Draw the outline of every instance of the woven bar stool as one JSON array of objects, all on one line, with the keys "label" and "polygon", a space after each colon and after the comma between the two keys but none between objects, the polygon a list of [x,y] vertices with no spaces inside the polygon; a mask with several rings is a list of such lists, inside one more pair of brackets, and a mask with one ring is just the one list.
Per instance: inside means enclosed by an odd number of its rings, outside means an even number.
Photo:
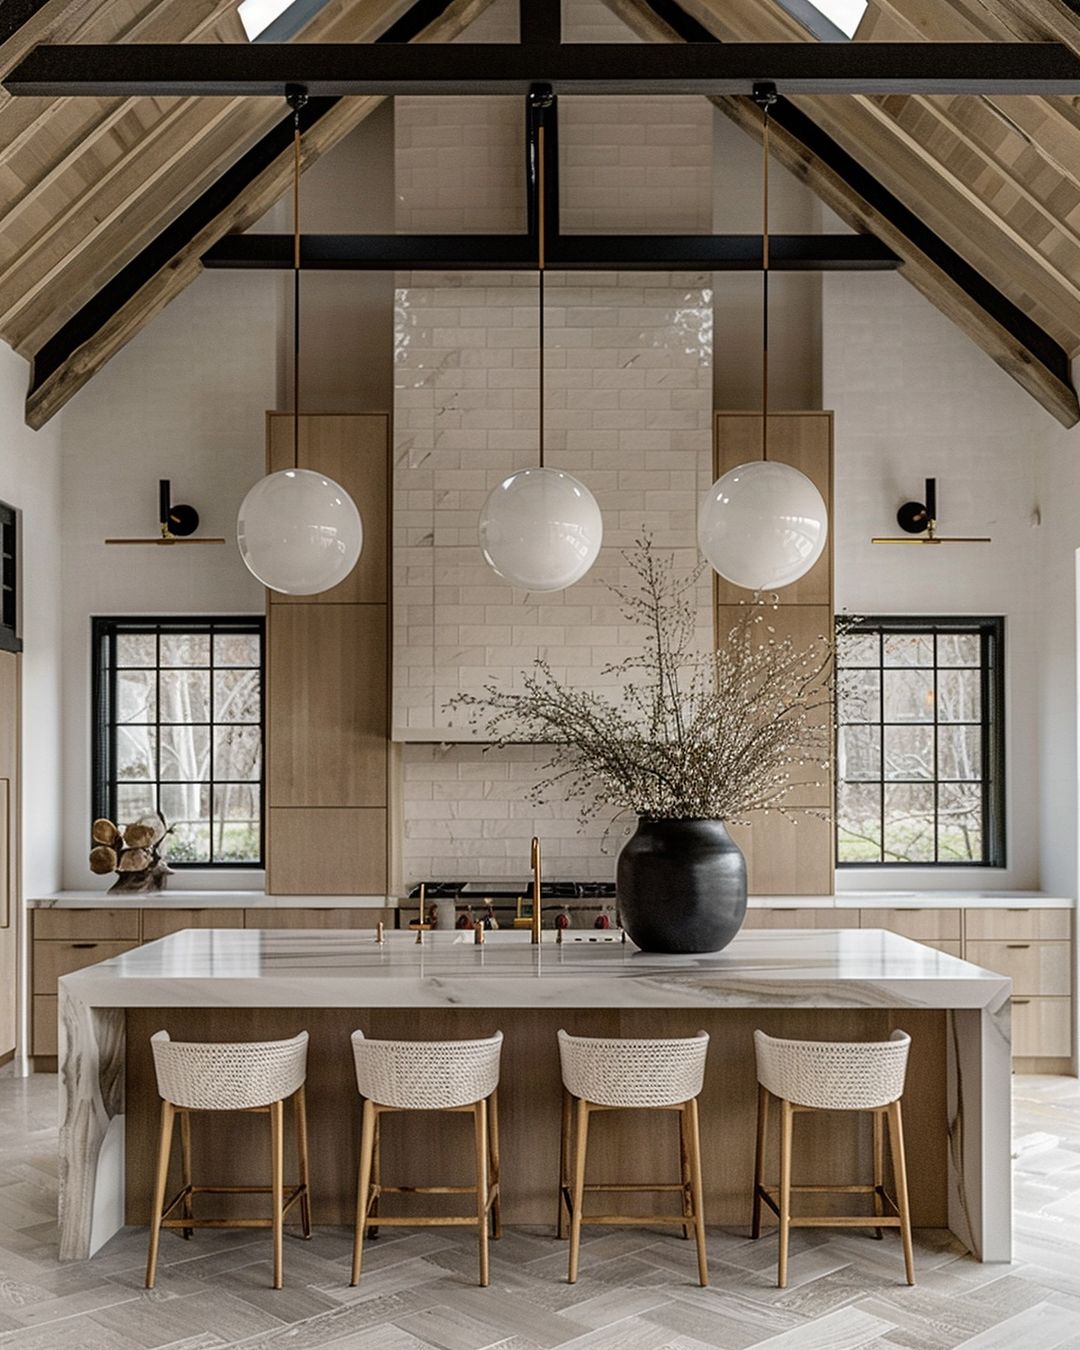
[{"label": "woven bar stool", "polygon": [[[361,1141],[351,1285],[360,1281],[364,1239],[368,1231],[384,1226],[473,1226],[478,1234],[480,1286],[489,1285],[488,1236],[501,1237],[500,1168],[497,1098],[502,1032],[486,1039],[444,1042],[389,1041],[368,1039],[358,1030],[351,1036],[358,1090],[363,1100]],[[381,1180],[379,1119],[386,1112],[424,1110],[473,1113],[476,1186],[383,1186]],[[475,1207],[472,1214],[436,1217],[387,1216],[378,1212],[379,1197],[390,1194],[475,1195]]]},{"label": "woven bar stool", "polygon": [[[685,1039],[636,1039],[576,1037],[560,1029],[558,1036],[564,1090],[560,1158],[559,1238],[570,1237],[568,1283],[577,1282],[582,1225],[648,1226],[671,1223],[682,1227],[685,1239],[695,1230],[699,1279],[701,1286],[708,1284],[698,1106],[697,1099],[702,1087],[709,1037],[704,1031]],[[678,1112],[681,1178],[678,1183],[636,1184],[585,1184],[589,1120],[591,1113],[616,1109],[648,1109]],[[680,1195],[681,1214],[640,1216],[583,1214],[584,1195],[592,1193],[674,1192]]]},{"label": "woven bar stool", "polygon": [[[154,1288],[161,1228],[179,1228],[190,1238],[193,1228],[273,1228],[274,1289],[282,1288],[283,1227],[285,1213],[299,1200],[303,1237],[311,1237],[305,1084],[308,1032],[284,1041],[233,1043],[174,1043],[164,1030],[150,1037],[161,1104],[160,1134],[145,1287]],[[271,1186],[205,1186],[192,1184],[190,1118],[192,1111],[268,1112],[271,1122]],[[273,1202],[273,1217],[230,1220],[194,1218],[193,1197],[202,1194],[270,1194]],[[299,1180],[286,1194],[283,1177],[284,1103],[291,1097],[294,1102]],[[182,1188],[166,1206],[165,1196],[175,1119],[180,1121],[182,1168]],[[181,1217],[170,1217],[179,1206]]]},{"label": "woven bar stool", "polygon": [[[779,1229],[778,1288],[787,1285],[789,1232],[792,1227],[873,1227],[880,1238],[884,1227],[898,1227],[902,1236],[907,1284],[915,1282],[900,1099],[903,1089],[911,1037],[895,1030],[887,1042],[812,1042],[772,1038],[757,1029],[755,1043],[759,1087],[752,1232],[753,1239],[760,1236],[763,1203],[777,1215]],[[792,1185],[791,1180],[793,1118],[796,1113],[839,1110],[871,1112],[873,1124],[873,1185]],[[869,1195],[875,1212],[872,1216],[792,1216],[791,1195],[800,1193]],[[780,1180],[778,1188],[764,1183],[764,1155],[767,1138],[770,1096],[780,1100]],[[884,1134],[887,1121],[896,1191],[895,1201],[886,1189]]]}]

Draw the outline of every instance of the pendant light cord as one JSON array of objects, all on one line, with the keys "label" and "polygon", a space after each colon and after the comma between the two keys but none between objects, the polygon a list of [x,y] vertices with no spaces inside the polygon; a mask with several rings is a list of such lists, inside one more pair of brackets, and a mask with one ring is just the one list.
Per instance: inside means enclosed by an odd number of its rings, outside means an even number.
[{"label": "pendant light cord", "polygon": [[766,84],[755,85],[753,97],[761,109],[763,129],[762,188],[762,460],[768,461],[769,423],[769,289],[770,265],[769,228],[769,146],[770,108],[777,98],[775,86]]},{"label": "pendant light cord", "polygon": [[542,121],[538,129],[538,342],[538,387],[539,405],[538,410],[539,466],[542,470],[545,466],[545,247],[545,218],[546,214],[545,191],[545,131]]},{"label": "pendant light cord", "polygon": [[293,230],[293,385],[292,391],[294,444],[294,462],[299,466],[301,315],[300,303],[301,271],[300,193],[301,159],[301,112],[309,99],[304,86],[288,85],[286,91],[286,99],[293,113],[293,186],[292,190]]}]

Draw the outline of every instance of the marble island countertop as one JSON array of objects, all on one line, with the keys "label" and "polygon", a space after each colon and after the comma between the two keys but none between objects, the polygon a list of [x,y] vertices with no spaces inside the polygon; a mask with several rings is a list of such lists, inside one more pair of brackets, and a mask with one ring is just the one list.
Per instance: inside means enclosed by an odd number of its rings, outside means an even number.
[{"label": "marble island countertop", "polygon": [[1012,990],[1008,979],[884,930],[796,930],[744,931],[722,953],[688,956],[656,956],[619,942],[531,945],[526,932],[502,932],[480,947],[456,933],[430,933],[421,945],[408,933],[391,933],[382,945],[354,931],[205,929],[183,931],[61,978],[61,993],[89,1007],[568,1007],[907,1007],[998,1010]]}]

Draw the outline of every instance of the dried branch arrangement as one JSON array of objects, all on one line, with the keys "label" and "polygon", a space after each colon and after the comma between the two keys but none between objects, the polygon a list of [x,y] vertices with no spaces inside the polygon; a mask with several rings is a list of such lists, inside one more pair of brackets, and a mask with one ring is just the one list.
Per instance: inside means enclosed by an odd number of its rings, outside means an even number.
[{"label": "dried branch arrangement", "polygon": [[638,578],[632,589],[610,585],[627,621],[643,631],[644,649],[605,668],[605,676],[615,676],[611,695],[561,685],[543,658],[537,660],[519,692],[488,685],[481,694],[458,694],[447,706],[468,708],[468,721],[498,747],[523,742],[551,745],[552,754],[530,796],[535,805],[543,805],[556,797],[580,800],[582,825],[607,808],[656,819],[715,819],[736,823],[753,810],[784,810],[795,770],[811,764],[826,769],[832,736],[832,637],[823,633],[808,649],[797,646],[790,637],[777,637],[768,620],[775,605],[760,598],[744,606],[734,627],[710,653],[694,649],[695,610],[691,598],[701,573],[676,575],[673,558],[656,553],[648,537],[623,556]]}]

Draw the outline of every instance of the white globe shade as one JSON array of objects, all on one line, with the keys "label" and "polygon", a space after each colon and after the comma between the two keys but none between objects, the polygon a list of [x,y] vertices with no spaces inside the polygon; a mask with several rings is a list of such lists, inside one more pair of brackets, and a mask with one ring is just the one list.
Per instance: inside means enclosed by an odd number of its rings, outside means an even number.
[{"label": "white globe shade", "polygon": [[246,495],[238,512],[237,539],[241,555],[250,572],[270,590],[293,595],[309,595],[324,592],[344,580],[354,568],[362,550],[363,532],[361,517],[349,494],[333,480],[313,470],[289,469],[271,474],[255,484]]},{"label": "white globe shade", "polygon": [[563,590],[583,578],[596,560],[602,543],[603,525],[600,510],[591,492],[577,479],[560,469],[532,468],[509,475],[489,494],[481,513],[479,525],[480,543],[486,561],[500,577],[521,590],[547,592]]},{"label": "white globe shade", "polygon": [[793,467],[773,461],[756,461],[734,467],[714,483],[699,509],[698,532],[699,546],[714,570],[734,584],[752,590],[777,590],[794,582],[808,572],[823,552],[828,532],[827,510],[822,496],[810,479]]}]

